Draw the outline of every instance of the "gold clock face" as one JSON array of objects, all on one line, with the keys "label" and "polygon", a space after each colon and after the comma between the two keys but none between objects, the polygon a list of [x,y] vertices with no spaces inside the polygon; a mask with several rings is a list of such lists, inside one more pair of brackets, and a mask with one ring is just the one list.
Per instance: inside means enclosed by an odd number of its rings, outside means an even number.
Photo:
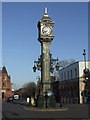
[{"label": "gold clock face", "polygon": [[42,31],[44,35],[50,35],[52,31],[51,27],[50,26],[46,26],[42,28]]}]

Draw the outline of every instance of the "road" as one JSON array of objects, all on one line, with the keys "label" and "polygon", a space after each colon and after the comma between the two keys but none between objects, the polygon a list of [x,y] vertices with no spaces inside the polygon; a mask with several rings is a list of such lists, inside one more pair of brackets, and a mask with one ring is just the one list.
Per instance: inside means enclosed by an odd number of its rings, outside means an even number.
[{"label": "road", "polygon": [[87,117],[88,119],[88,105],[82,104],[84,105],[75,104],[69,105],[71,104],[66,105],[62,105],[64,106],[60,108],[59,106],[58,109],[54,109],[37,110],[36,108],[28,107],[24,105],[16,104],[5,102],[3,102],[2,109],[3,116],[7,118],[69,118],[71,120],[73,117],[74,119],[75,120],[75,118],[84,118],[82,119],[86,120]]}]

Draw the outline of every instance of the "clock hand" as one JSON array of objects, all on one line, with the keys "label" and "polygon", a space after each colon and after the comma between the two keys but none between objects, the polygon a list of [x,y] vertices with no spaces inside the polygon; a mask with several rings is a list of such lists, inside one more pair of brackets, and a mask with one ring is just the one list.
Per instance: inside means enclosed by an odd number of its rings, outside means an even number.
[{"label": "clock hand", "polygon": [[49,31],[47,30],[45,30],[45,33]]}]

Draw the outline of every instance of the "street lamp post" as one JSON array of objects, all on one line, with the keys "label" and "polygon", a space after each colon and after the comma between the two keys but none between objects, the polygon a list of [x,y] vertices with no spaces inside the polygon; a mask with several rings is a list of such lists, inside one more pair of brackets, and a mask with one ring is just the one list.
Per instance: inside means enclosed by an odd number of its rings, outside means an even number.
[{"label": "street lamp post", "polygon": [[[87,98],[88,96],[88,84],[87,86],[88,82],[89,74],[89,70],[86,66],[86,50],[84,48],[83,52],[84,60],[85,67],[83,71],[84,75],[84,81],[83,82],[85,83],[84,94],[84,98]],[[87,102],[87,100],[83,101],[86,102]]]},{"label": "street lamp post", "polygon": [[87,83],[89,75],[89,70],[86,66],[86,53],[85,48],[83,52],[84,59],[85,67],[83,71],[85,80],[84,82]]}]

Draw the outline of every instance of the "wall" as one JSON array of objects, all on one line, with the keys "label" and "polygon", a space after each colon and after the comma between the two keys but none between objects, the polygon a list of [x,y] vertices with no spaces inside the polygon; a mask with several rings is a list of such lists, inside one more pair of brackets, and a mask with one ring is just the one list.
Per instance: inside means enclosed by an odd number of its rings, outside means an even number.
[{"label": "wall", "polygon": [[[79,90],[78,91],[78,95],[77,95],[79,103],[84,103],[84,96],[82,96],[82,93],[85,89],[85,82],[84,84],[83,80],[84,82],[83,71],[85,68],[85,62],[83,61],[79,61],[81,62],[76,62],[65,67],[60,70],[59,71],[59,75],[60,87],[59,87],[62,91],[63,93],[63,90],[67,89],[67,91],[68,91],[67,87],[68,89],[68,85],[70,89],[71,87],[74,93],[75,89]],[[86,63],[86,67],[89,68],[90,71],[90,61],[87,61]],[[65,80],[65,74],[64,76],[65,71],[67,73],[66,78]],[[72,71],[72,77],[71,74],[71,69]],[[68,75],[68,70],[69,72],[69,78]],[[63,78],[62,76],[63,73]],[[75,70],[76,68],[76,72]],[[64,94],[66,94],[65,92]]]},{"label": "wall", "polygon": [[[85,69],[85,62],[83,61],[81,62],[79,62],[79,76],[80,78],[83,74],[83,70]],[[86,68],[89,68],[90,71],[90,61],[87,61],[86,64]]]},{"label": "wall", "polygon": [[[69,80],[70,79],[78,78],[79,75],[79,65],[78,65],[79,64],[78,62],[75,62],[76,63],[71,64],[63,68],[63,69],[59,70],[59,81]],[[75,70],[76,70],[76,73],[75,73]],[[72,72],[71,71],[72,71]],[[72,74],[71,74],[72,73]],[[65,77],[66,76],[66,77]]]}]

